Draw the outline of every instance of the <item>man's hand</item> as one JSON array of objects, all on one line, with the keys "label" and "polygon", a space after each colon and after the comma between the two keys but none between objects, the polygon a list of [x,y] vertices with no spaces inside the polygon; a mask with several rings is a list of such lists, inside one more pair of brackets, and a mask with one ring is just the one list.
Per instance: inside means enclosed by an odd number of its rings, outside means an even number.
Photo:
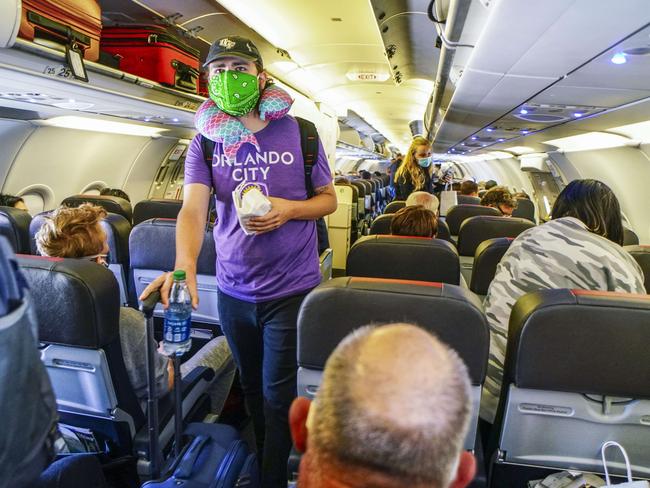
[{"label": "man's hand", "polygon": [[249,220],[247,226],[248,230],[260,234],[272,231],[283,225],[288,221],[292,219],[294,214],[295,202],[290,200],[274,197],[268,197],[268,198],[272,205],[272,209],[266,214],[260,217],[254,217]]},{"label": "man's hand", "polygon": [[[169,306],[169,295],[173,282],[173,273],[168,272],[159,276],[145,288],[139,298],[140,301],[145,300],[154,290],[160,290],[162,304],[165,309]],[[196,311],[199,303],[197,286],[196,273],[193,269],[186,269],[180,266],[176,269],[183,269],[186,273],[186,281],[192,300],[192,306]]]}]

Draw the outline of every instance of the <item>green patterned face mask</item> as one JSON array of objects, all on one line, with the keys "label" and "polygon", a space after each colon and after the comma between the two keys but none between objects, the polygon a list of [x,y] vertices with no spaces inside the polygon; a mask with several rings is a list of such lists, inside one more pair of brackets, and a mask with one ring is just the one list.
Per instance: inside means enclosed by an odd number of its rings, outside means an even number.
[{"label": "green patterned face mask", "polygon": [[260,96],[259,84],[257,76],[248,73],[229,70],[225,70],[210,78],[208,86],[209,97],[215,102],[218,108],[224,112],[233,116],[242,116],[247,114],[255,107]]}]

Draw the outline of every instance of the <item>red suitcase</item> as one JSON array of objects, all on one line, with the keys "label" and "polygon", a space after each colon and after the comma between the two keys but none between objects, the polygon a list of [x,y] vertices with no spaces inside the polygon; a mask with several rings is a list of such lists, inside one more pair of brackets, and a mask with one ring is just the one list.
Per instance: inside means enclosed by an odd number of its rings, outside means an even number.
[{"label": "red suitcase", "polygon": [[99,57],[99,43],[102,27],[100,6],[97,0],[22,0],[22,12],[19,36],[31,41],[44,41],[67,45],[74,45],[82,51],[85,59],[91,61],[97,61]]},{"label": "red suitcase", "polygon": [[199,51],[186,44],[182,40],[166,31],[163,27],[155,26],[133,26],[129,27],[105,27],[102,33],[101,49],[119,58],[120,70],[181,90],[194,93],[198,92],[199,66]]}]

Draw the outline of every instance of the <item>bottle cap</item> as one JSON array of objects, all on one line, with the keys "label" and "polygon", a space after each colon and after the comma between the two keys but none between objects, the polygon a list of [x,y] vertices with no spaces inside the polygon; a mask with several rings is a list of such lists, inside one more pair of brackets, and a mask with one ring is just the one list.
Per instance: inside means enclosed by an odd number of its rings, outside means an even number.
[{"label": "bottle cap", "polygon": [[184,270],[175,270],[173,273],[173,279],[177,281],[184,280],[186,279],[186,274]]}]

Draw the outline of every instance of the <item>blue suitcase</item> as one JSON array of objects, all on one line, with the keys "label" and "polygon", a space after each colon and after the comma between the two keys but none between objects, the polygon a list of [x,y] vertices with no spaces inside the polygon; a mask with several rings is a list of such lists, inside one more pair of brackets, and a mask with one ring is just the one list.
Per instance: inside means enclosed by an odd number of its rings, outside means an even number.
[{"label": "blue suitcase", "polygon": [[[256,456],[240,437],[236,429],[224,424],[192,423],[182,430],[181,396],[179,382],[175,382],[174,388],[175,400],[175,459],[167,472],[172,475],[144,483],[141,488],[258,488],[260,484],[259,472]],[[158,434],[158,418],[153,361],[153,350],[151,346],[153,334],[153,314],[154,308],[160,297],[159,292],[154,292],[140,306],[146,320],[147,344],[148,407],[149,453],[153,477],[157,477],[160,472],[161,461]],[[175,376],[180,377],[180,360],[175,356],[174,361]],[[182,436],[190,437],[192,441],[181,452]]]}]

